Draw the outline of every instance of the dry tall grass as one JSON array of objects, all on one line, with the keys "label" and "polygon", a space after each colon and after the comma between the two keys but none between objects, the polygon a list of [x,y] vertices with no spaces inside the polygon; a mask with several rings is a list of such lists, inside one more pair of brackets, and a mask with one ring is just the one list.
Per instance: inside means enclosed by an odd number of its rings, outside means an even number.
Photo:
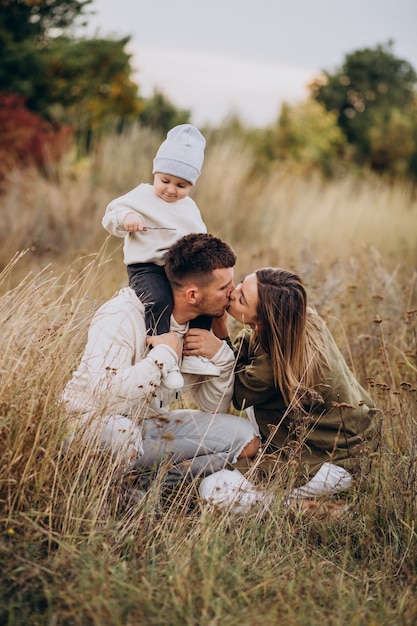
[{"label": "dry tall grass", "polygon": [[[83,164],[65,163],[49,182],[33,174],[17,173],[9,194],[0,200],[7,227],[3,232],[0,313],[1,352],[0,359],[0,463],[1,541],[0,622],[5,624],[114,625],[205,625],[348,624],[413,625],[417,619],[417,547],[416,543],[417,471],[416,428],[417,386],[416,199],[405,185],[385,185],[377,181],[348,178],[327,184],[317,178],[302,179],[277,171],[265,180],[253,179],[251,155],[236,143],[209,144],[204,172],[194,192],[210,230],[230,241],[239,253],[238,274],[268,263],[298,269],[307,281],[311,299],[328,322],[356,375],[370,390],[380,409],[381,448],[373,461],[373,472],[347,496],[348,511],[342,519],[288,512],[279,498],[267,510],[255,509],[242,517],[203,509],[191,487],[180,490],[160,506],[157,482],[144,505],[128,512],[118,506],[120,480],[114,460],[83,449],[62,455],[65,422],[58,396],[79,358],[94,309],[126,281],[118,241],[100,247],[106,238],[99,221],[109,199],[149,177],[151,157],[159,140],[137,129],[129,137],[107,139],[93,159]],[[17,251],[27,249],[27,253],[6,265]]]}]

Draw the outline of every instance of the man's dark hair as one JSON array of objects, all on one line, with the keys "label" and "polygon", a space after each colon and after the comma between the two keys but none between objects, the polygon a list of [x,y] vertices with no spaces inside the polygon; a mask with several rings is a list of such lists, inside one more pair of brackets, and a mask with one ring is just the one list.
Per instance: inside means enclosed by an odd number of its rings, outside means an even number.
[{"label": "man's dark hair", "polygon": [[169,249],[165,259],[165,268],[166,274],[173,288],[182,287],[184,283],[191,280],[201,284],[209,284],[213,270],[232,267],[235,265],[237,257],[235,253],[231,247],[220,239],[210,234],[202,233],[193,233],[183,237]]}]

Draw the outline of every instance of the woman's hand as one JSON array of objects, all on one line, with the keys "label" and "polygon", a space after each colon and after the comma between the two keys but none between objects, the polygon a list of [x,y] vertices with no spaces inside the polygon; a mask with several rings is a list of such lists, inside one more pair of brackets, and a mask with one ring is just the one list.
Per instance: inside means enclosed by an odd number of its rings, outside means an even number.
[{"label": "woman's hand", "polygon": [[210,359],[216,354],[221,346],[222,342],[209,331],[197,328],[190,328],[184,337],[183,348],[183,354],[186,356],[203,356]]}]

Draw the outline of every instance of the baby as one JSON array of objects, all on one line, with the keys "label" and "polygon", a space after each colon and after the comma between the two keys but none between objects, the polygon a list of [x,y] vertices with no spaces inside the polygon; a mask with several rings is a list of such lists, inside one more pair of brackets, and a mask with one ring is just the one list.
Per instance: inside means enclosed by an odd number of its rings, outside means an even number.
[{"label": "baby", "polygon": [[[124,238],[124,261],[127,266],[129,285],[144,304],[147,331],[154,334],[162,334],[172,330],[182,332],[171,315],[173,303],[172,291],[164,269],[164,259],[168,248],[186,234],[195,233],[206,233],[207,229],[196,204],[188,195],[200,175],[204,159],[205,139],[194,125],[184,124],[172,128],[158,150],[153,162],[154,185],[143,183],[124,195],[110,202],[101,223],[113,235]],[[219,368],[204,357],[184,356],[180,372],[216,376],[220,374]],[[168,389],[180,389],[185,382],[177,367],[168,372],[162,382]],[[190,322],[190,326],[211,330],[211,317],[201,316]]]}]

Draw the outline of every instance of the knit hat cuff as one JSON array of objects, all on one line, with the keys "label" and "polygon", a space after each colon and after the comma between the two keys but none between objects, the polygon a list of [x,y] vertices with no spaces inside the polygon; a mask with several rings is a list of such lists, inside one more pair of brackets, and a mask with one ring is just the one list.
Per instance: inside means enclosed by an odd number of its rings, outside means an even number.
[{"label": "knit hat cuff", "polygon": [[154,174],[158,172],[172,175],[182,179],[194,185],[200,174],[200,170],[196,167],[192,165],[173,158],[165,157],[160,157],[156,156],[154,160],[152,173]]}]

